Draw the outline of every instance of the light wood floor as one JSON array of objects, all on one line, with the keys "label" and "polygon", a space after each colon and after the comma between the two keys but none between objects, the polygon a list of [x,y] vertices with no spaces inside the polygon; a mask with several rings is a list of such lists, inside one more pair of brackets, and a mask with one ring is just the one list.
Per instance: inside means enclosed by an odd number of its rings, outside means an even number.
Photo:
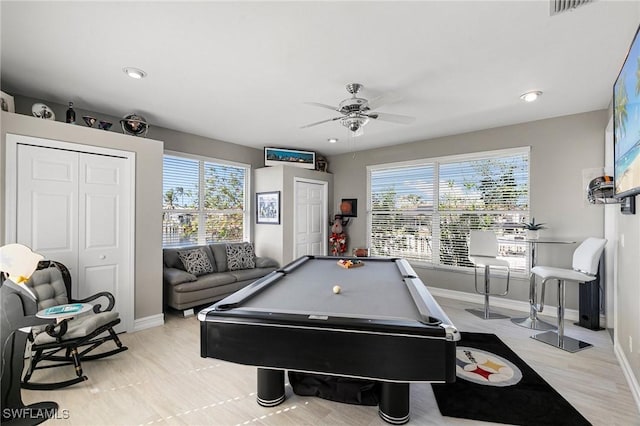
[{"label": "light wood floor", "polygon": [[[56,391],[22,391],[25,403],[52,400],[59,404],[65,419],[51,420],[46,424],[83,425],[386,425],[378,416],[376,408],[335,403],[318,398],[297,396],[287,387],[287,399],[279,407],[263,408],[255,403],[256,373],[254,368],[199,357],[199,323],[195,317],[183,318],[175,313],[167,315],[165,326],[122,335],[122,339],[130,350],[106,359],[84,363],[84,369],[89,381]],[[477,306],[442,298],[438,300],[460,331],[489,332],[497,335],[561,394],[594,425],[640,425],[640,415],[614,354],[610,337],[606,331],[596,332],[577,327],[567,321],[566,333],[594,344],[594,348],[570,354],[529,338],[531,331],[515,325],[508,320],[482,320],[466,312],[464,308]],[[440,416],[429,384],[411,385],[411,425],[466,425],[483,423]],[[39,378],[54,378],[58,369],[37,372]],[[521,312],[500,311],[509,315],[524,316]]]}]

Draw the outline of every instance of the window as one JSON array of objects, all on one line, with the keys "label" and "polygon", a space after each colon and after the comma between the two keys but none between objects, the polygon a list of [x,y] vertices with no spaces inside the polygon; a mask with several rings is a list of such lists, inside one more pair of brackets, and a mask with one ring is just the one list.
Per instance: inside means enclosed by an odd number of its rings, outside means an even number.
[{"label": "window", "polygon": [[398,256],[411,260],[452,268],[463,268],[473,266],[468,259],[468,237],[470,229],[491,229],[497,233],[499,240],[499,257],[509,261],[514,272],[525,272],[527,268],[527,245],[524,241],[525,233],[521,223],[527,222],[529,217],[529,148],[522,148],[459,156],[455,156],[368,167],[369,198],[368,225],[369,244],[372,255]]},{"label": "window", "polygon": [[180,246],[225,241],[242,241],[247,239],[249,226],[248,189],[248,182],[250,174],[250,166],[178,154],[165,154],[163,160],[163,247]]}]

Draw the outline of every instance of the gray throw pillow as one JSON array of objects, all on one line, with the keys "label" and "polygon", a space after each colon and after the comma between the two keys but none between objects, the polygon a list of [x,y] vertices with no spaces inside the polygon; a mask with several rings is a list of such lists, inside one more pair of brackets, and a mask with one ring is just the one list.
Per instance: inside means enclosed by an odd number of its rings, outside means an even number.
[{"label": "gray throw pillow", "polygon": [[192,250],[178,251],[178,254],[188,273],[198,276],[214,272],[214,269],[208,257],[203,248],[197,248]]},{"label": "gray throw pillow", "polygon": [[226,246],[227,261],[228,267],[230,271],[245,269],[251,269],[255,268],[255,258],[254,247],[252,243],[228,243]]}]

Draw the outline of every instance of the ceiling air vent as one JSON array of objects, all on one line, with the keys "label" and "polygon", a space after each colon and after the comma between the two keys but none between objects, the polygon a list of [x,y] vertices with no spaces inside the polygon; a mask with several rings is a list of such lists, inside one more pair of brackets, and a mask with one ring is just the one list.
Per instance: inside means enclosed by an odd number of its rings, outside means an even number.
[{"label": "ceiling air vent", "polygon": [[595,0],[550,0],[550,14],[551,16],[555,15],[572,10],[583,5],[593,2]]}]

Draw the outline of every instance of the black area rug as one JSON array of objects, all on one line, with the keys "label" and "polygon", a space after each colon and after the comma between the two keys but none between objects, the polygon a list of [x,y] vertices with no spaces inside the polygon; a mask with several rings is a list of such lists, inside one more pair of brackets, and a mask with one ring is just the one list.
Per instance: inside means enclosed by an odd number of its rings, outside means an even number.
[{"label": "black area rug", "polygon": [[559,425],[583,426],[591,424],[580,413],[495,335],[483,333],[470,333],[464,332],[461,340],[457,344],[457,378],[454,384],[432,384],[433,389],[438,406],[443,416],[455,417],[499,423],[530,426]]}]

